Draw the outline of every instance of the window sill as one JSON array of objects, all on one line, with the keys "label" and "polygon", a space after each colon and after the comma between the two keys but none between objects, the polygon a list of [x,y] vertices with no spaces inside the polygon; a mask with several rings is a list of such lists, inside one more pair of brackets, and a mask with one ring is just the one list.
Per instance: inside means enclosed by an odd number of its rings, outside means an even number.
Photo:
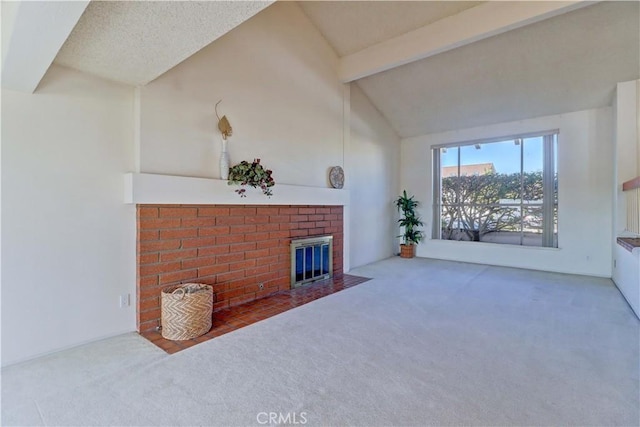
[{"label": "window sill", "polygon": [[467,245],[471,245],[484,248],[508,248],[510,251],[516,248],[520,248],[528,250],[534,250],[551,251],[555,252],[563,250],[561,248],[532,246],[516,245],[504,243],[489,243],[483,242],[461,241],[452,240],[432,239],[428,239],[429,242],[440,242],[435,244],[456,245],[462,244]]}]

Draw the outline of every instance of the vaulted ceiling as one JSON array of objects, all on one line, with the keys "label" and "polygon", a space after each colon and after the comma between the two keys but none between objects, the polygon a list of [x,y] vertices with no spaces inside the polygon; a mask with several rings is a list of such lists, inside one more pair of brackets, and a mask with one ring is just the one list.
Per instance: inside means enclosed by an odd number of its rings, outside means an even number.
[{"label": "vaulted ceiling", "polygon": [[204,1],[188,2],[188,8],[182,1],[91,1],[55,59],[56,63],[109,79],[131,84],[145,84],[153,80],[246,20],[268,6],[272,2],[240,1]]},{"label": "vaulted ceiling", "polygon": [[[615,83],[640,78],[640,3],[635,1],[593,2],[574,1],[554,2],[389,1],[305,1],[297,3],[341,59],[337,75],[344,82],[355,81],[397,132],[402,137],[611,105]],[[109,79],[135,85],[146,84],[271,4],[271,1],[135,2],[79,1],[2,3],[3,45],[3,87],[33,91],[55,57],[56,63]]]},{"label": "vaulted ceiling", "polygon": [[230,1],[95,1],[86,0],[60,1],[51,0],[28,1],[1,1],[2,35],[2,87],[27,92],[34,91],[52,62],[115,81],[135,85],[145,85],[273,3],[274,0]]},{"label": "vaulted ceiling", "polygon": [[[611,104],[616,83],[640,78],[640,2],[616,2],[597,3],[496,35],[384,71],[358,79],[357,84],[387,119],[401,137],[405,137],[606,106]],[[337,5],[321,2],[302,2],[302,8],[337,52],[343,57],[387,39],[478,6],[477,2],[376,2],[342,2]]]},{"label": "vaulted ceiling", "polygon": [[388,120],[402,138],[443,131],[607,106],[611,104],[616,83],[640,78],[640,15],[638,2],[603,2],[489,38],[418,61],[361,79],[357,83]]},{"label": "vaulted ceiling", "polygon": [[451,16],[482,3],[478,1],[381,1],[377,2],[367,1],[300,1],[299,3],[304,12],[318,28],[340,57],[351,54],[374,45]]}]

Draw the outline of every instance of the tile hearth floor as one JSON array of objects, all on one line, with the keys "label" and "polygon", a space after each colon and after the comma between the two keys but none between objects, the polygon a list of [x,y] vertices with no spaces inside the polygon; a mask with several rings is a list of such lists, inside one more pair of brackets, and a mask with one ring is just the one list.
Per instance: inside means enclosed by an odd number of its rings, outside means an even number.
[{"label": "tile hearth floor", "polygon": [[265,319],[318,299],[371,280],[367,278],[345,274],[338,278],[333,278],[315,282],[298,288],[279,292],[267,297],[215,312],[213,316],[213,328],[206,334],[190,340],[174,341],[163,338],[160,332],[154,331],[143,332],[139,334],[170,354],[175,353],[190,347]]}]

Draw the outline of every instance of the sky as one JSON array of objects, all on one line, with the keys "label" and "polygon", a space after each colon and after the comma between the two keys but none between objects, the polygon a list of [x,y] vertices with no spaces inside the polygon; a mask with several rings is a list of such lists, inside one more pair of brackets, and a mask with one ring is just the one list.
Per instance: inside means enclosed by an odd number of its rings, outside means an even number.
[{"label": "sky", "polygon": [[[477,149],[472,145],[460,147],[461,153],[461,165],[484,163],[493,163],[497,173],[502,173],[507,174],[520,172],[520,153],[521,147],[515,144],[513,139],[501,142],[480,144],[481,148]],[[543,159],[543,137],[534,137],[532,138],[526,138],[522,141],[524,152],[524,172],[535,172],[542,171]],[[441,163],[443,167],[457,165],[457,147],[447,149],[446,153],[441,153]]]}]

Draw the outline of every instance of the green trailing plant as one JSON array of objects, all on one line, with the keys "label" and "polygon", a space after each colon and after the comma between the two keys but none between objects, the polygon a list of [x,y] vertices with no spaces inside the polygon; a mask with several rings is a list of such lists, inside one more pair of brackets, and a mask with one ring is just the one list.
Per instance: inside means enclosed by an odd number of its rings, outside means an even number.
[{"label": "green trailing plant", "polygon": [[401,212],[402,216],[398,221],[399,225],[403,228],[403,234],[396,237],[402,237],[404,245],[418,244],[423,239],[424,235],[422,231],[417,228],[424,225],[423,224],[416,210],[419,205],[418,201],[414,200],[414,196],[408,196],[406,190],[403,190],[403,193],[395,202],[398,212]]},{"label": "green trailing plant", "polygon": [[250,186],[256,188],[260,188],[265,195],[269,197],[273,195],[271,188],[276,184],[272,176],[272,171],[263,167],[260,163],[260,159],[256,159],[251,163],[243,161],[230,168],[228,179],[228,185],[239,185],[243,187],[235,190],[241,197],[246,197],[246,191],[245,186]]}]

